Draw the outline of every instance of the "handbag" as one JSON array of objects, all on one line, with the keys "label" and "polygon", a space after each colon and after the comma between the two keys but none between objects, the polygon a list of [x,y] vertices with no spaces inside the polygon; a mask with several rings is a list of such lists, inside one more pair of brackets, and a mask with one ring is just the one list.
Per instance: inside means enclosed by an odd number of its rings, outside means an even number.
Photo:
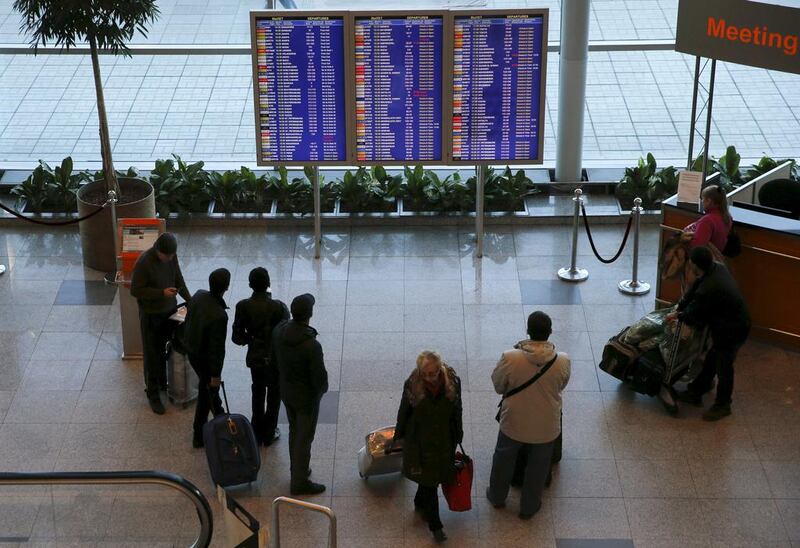
[{"label": "handbag", "polygon": [[727,257],[732,258],[736,257],[741,254],[742,246],[740,237],[733,227],[732,227],[728,235],[725,247],[722,251],[722,254]]},{"label": "handbag", "polygon": [[457,512],[462,512],[471,510],[471,491],[474,472],[472,459],[464,452],[463,446],[459,443],[459,450],[455,454],[455,463],[456,471],[455,476],[452,482],[446,484],[442,484],[442,490],[450,511]]},{"label": "handbag", "polygon": [[498,404],[498,410],[495,419],[498,423],[500,420],[502,405],[506,398],[513,396],[535,383],[554,363],[558,357],[557,353],[537,374],[523,384],[511,390],[503,396]]}]

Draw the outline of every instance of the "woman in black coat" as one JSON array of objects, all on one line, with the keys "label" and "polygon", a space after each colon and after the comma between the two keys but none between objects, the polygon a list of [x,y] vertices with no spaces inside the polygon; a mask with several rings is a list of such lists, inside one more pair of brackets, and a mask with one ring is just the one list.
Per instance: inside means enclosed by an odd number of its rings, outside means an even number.
[{"label": "woman in black coat", "polygon": [[463,432],[461,391],[460,380],[452,368],[443,363],[438,353],[424,350],[417,358],[415,369],[405,383],[395,431],[395,439],[402,439],[403,449],[403,472],[406,477],[419,485],[414,501],[416,510],[420,511],[438,543],[446,540],[438,510],[438,485],[453,481],[455,473],[455,453],[457,445],[462,442]]}]

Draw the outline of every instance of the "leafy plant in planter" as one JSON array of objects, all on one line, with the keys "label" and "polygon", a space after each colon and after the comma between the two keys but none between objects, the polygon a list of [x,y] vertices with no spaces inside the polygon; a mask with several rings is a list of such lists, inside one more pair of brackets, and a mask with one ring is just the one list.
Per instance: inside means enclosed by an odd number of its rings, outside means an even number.
[{"label": "leafy plant in planter", "polygon": [[268,187],[270,180],[267,175],[258,176],[251,170],[242,166],[240,172],[240,177],[243,193],[243,202],[239,204],[241,209],[247,210],[252,209],[256,212],[261,213],[268,211],[270,204],[270,199],[268,196]]},{"label": "leafy plant in planter", "polygon": [[393,180],[385,180],[381,183],[374,180],[369,170],[365,167],[361,167],[354,173],[348,170],[342,179],[336,183],[342,210],[348,212],[386,212],[394,210],[396,199],[400,192],[402,186],[394,184]]},{"label": "leafy plant in planter", "polygon": [[17,197],[16,209],[21,209],[23,200],[26,203],[28,208],[33,212],[37,214],[41,214],[48,201],[48,194],[47,190],[51,176],[44,168],[42,161],[40,165],[35,168],[30,176],[23,182],[12,189],[11,194]]},{"label": "leafy plant in planter", "polygon": [[626,168],[623,177],[615,189],[615,193],[623,209],[630,209],[633,205],[633,200],[637,197],[641,198],[645,209],[651,209],[653,205],[651,201],[652,189],[656,183],[657,175],[657,163],[652,153],[648,153],[646,158],[639,158],[636,166]]},{"label": "leafy plant in planter", "polygon": [[189,165],[177,155],[173,154],[174,160],[156,160],[155,167],[150,174],[150,183],[154,186],[157,212],[163,217],[167,217],[169,213],[202,212],[207,211],[210,198],[208,190],[209,174],[203,168],[204,162],[197,162]]},{"label": "leafy plant in planter", "polygon": [[101,144],[101,151],[107,191],[114,190],[119,194],[119,187],[113,167],[111,148],[99,61],[100,50],[131,56],[126,43],[137,32],[146,37],[148,24],[154,22],[160,13],[155,0],[15,0],[13,8],[23,16],[21,29],[31,34],[30,43],[36,53],[39,45],[45,46],[49,42],[68,50],[79,42],[85,41],[89,43],[95,87]]},{"label": "leafy plant in planter", "polygon": [[435,171],[428,171],[426,175],[428,183],[425,189],[425,197],[431,210],[441,212],[468,211],[474,207],[474,191],[471,195],[469,188],[466,183],[462,181],[459,173],[455,172],[442,180]]},{"label": "leafy plant in planter", "polygon": [[427,187],[431,182],[422,165],[417,165],[412,168],[408,166],[404,166],[404,173],[405,179],[403,192],[404,204],[404,209],[410,211],[419,211],[426,208],[427,196]]},{"label": "leafy plant in planter", "polygon": [[245,198],[244,186],[242,180],[242,175],[240,171],[233,170],[229,170],[223,173],[215,172],[208,173],[208,191],[210,198],[214,200],[216,204],[223,213],[229,213],[235,211],[235,205],[243,202]]},{"label": "leafy plant in planter", "polygon": [[789,178],[796,181],[800,180],[800,169],[795,159],[783,159],[777,160],[767,156],[763,156],[758,163],[750,167],[746,172],[744,178],[747,182],[774,169],[788,161],[792,162]]},{"label": "leafy plant in planter", "polygon": [[501,174],[495,177],[487,178],[487,201],[492,209],[513,212],[519,210],[525,198],[536,191],[532,181],[525,174],[524,170],[519,170],[514,174],[509,166]]},{"label": "leafy plant in planter", "polygon": [[389,208],[395,203],[397,198],[401,196],[403,191],[403,176],[399,174],[393,176],[388,174],[383,166],[374,166],[371,170],[371,177],[374,182],[374,193],[378,198],[386,203]]},{"label": "leafy plant in planter", "polygon": [[[50,178],[48,191],[53,204],[56,204],[66,212],[73,212],[77,210],[77,203],[76,194],[82,182],[88,180],[88,174],[85,172],[73,173],[73,161],[71,157],[67,157],[62,161],[61,165],[56,167],[52,172],[52,177]],[[46,163],[40,162],[46,171],[51,171],[51,168]]]},{"label": "leafy plant in planter", "polygon": [[77,208],[76,194],[82,182],[89,179],[88,173],[84,172],[73,173],[73,161],[71,157],[66,157],[60,165],[53,169],[45,162],[40,160],[39,165],[27,179],[21,184],[16,186],[11,192],[18,197],[17,202],[17,208],[21,208],[23,199],[29,209],[35,213],[40,213],[46,210],[57,212],[75,212]]},{"label": "leafy plant in planter", "polygon": [[[741,157],[736,150],[735,146],[728,146],[725,153],[717,160],[711,155],[707,164],[706,177],[716,172],[720,172],[719,186],[727,193],[740,186],[746,182],[740,170]],[[695,171],[702,171],[703,157],[702,154],[693,161],[691,170]]]}]

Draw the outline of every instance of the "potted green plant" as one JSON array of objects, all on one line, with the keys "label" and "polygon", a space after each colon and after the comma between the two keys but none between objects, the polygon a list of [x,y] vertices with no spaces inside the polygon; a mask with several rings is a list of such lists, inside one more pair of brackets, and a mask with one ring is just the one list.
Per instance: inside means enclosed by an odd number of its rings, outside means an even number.
[{"label": "potted green plant", "polygon": [[361,167],[355,172],[347,171],[341,180],[336,183],[340,201],[340,211],[344,213],[388,213],[397,211],[397,199],[400,194],[402,180],[395,177],[389,177],[383,170],[384,179],[377,182],[373,177],[373,172],[365,167]]},{"label": "potted green plant", "polygon": [[744,177],[747,182],[770,171],[787,162],[792,162],[789,178],[796,181],[800,179],[800,169],[795,159],[783,159],[777,160],[767,156],[763,156],[758,163],[750,167],[746,172]]},{"label": "potted green plant", "polygon": [[177,155],[173,154],[173,159],[165,160],[157,160],[150,176],[150,182],[154,191],[156,207],[160,216],[167,218],[170,214],[200,213],[208,213],[211,197],[209,192],[210,184],[210,174],[204,170],[204,162],[197,162],[190,164],[184,161]]},{"label": "potted green plant", "polygon": [[[99,61],[100,51],[130,56],[127,43],[136,32],[146,36],[147,25],[155,21],[160,13],[154,0],[15,0],[13,7],[23,18],[22,28],[32,36],[30,42],[35,54],[39,45],[44,46],[51,42],[67,51],[80,42],[89,42],[96,96],[102,161],[105,180],[84,185],[77,194],[78,210],[81,216],[88,214],[106,202],[110,190],[116,191],[118,199],[117,217],[153,217],[155,213],[154,191],[147,182],[138,179],[118,178],[114,171]],[[113,232],[109,210],[81,223],[80,228],[84,264],[97,270],[110,271],[116,268]]]},{"label": "potted green plant", "polygon": [[214,201],[214,213],[220,213],[229,214],[236,211],[236,206],[241,204],[245,201],[246,195],[241,172],[237,170],[228,170],[223,173],[217,172],[210,172],[208,178],[208,190],[210,198]]}]

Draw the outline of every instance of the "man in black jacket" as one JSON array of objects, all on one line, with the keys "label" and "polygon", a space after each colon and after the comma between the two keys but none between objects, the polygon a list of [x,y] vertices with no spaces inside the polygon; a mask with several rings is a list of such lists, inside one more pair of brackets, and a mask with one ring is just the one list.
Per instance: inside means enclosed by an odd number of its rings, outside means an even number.
[{"label": "man in black jacket", "polygon": [[144,374],[146,393],[151,409],[157,414],[164,414],[165,410],[160,398],[159,390],[166,390],[166,346],[177,324],[168,318],[178,309],[176,295],[180,294],[184,300],[188,300],[191,295],[185,284],[176,255],[177,241],[172,233],[162,233],[151,248],[140,255],[133,269],[130,292],[138,303],[143,350]]},{"label": "man in black jacket", "polygon": [[317,424],[321,398],[328,389],[328,382],[321,345],[316,339],[317,331],[308,325],[313,313],[314,297],[308,293],[294,298],[291,304],[292,319],[281,322],[273,332],[273,350],[278,368],[281,398],[285,406],[289,423],[289,443],[291,470],[291,495],[317,494],[325,491],[325,486],[309,480],[311,448]]},{"label": "man in black jacket", "polygon": [[227,307],[222,295],[229,289],[231,274],[227,269],[222,268],[213,271],[209,277],[209,291],[199,289],[187,304],[187,313],[184,325],[183,342],[188,352],[189,361],[199,378],[197,404],[193,427],[193,447],[198,448],[203,447],[202,429],[211,410],[215,416],[223,411],[222,404],[219,395],[219,389],[224,362],[227,333],[228,316],[226,311]]},{"label": "man in black jacket", "polygon": [[280,322],[289,319],[289,312],[285,304],[279,300],[273,300],[269,291],[270,281],[268,270],[258,266],[249,273],[249,284],[253,291],[252,297],[237,302],[233,327],[232,339],[235,344],[248,347],[246,358],[246,366],[250,369],[252,384],[252,424],[259,443],[267,447],[280,437],[280,431],[277,426],[280,403],[280,397],[277,366],[270,358],[273,330]]},{"label": "man in black jacket", "polygon": [[680,301],[677,311],[667,316],[668,321],[680,320],[690,326],[709,327],[712,343],[712,347],[705,359],[702,371],[688,386],[687,390],[679,394],[680,400],[697,406],[702,406],[702,396],[711,390],[715,374],[718,379],[715,403],[703,415],[704,420],[715,421],[731,414],[731,401],[734,379],[734,362],[739,349],[747,339],[751,325],[749,313],[737,284],[725,266],[714,261],[710,250],[705,247],[697,247],[691,251],[690,259],[698,277]]}]

